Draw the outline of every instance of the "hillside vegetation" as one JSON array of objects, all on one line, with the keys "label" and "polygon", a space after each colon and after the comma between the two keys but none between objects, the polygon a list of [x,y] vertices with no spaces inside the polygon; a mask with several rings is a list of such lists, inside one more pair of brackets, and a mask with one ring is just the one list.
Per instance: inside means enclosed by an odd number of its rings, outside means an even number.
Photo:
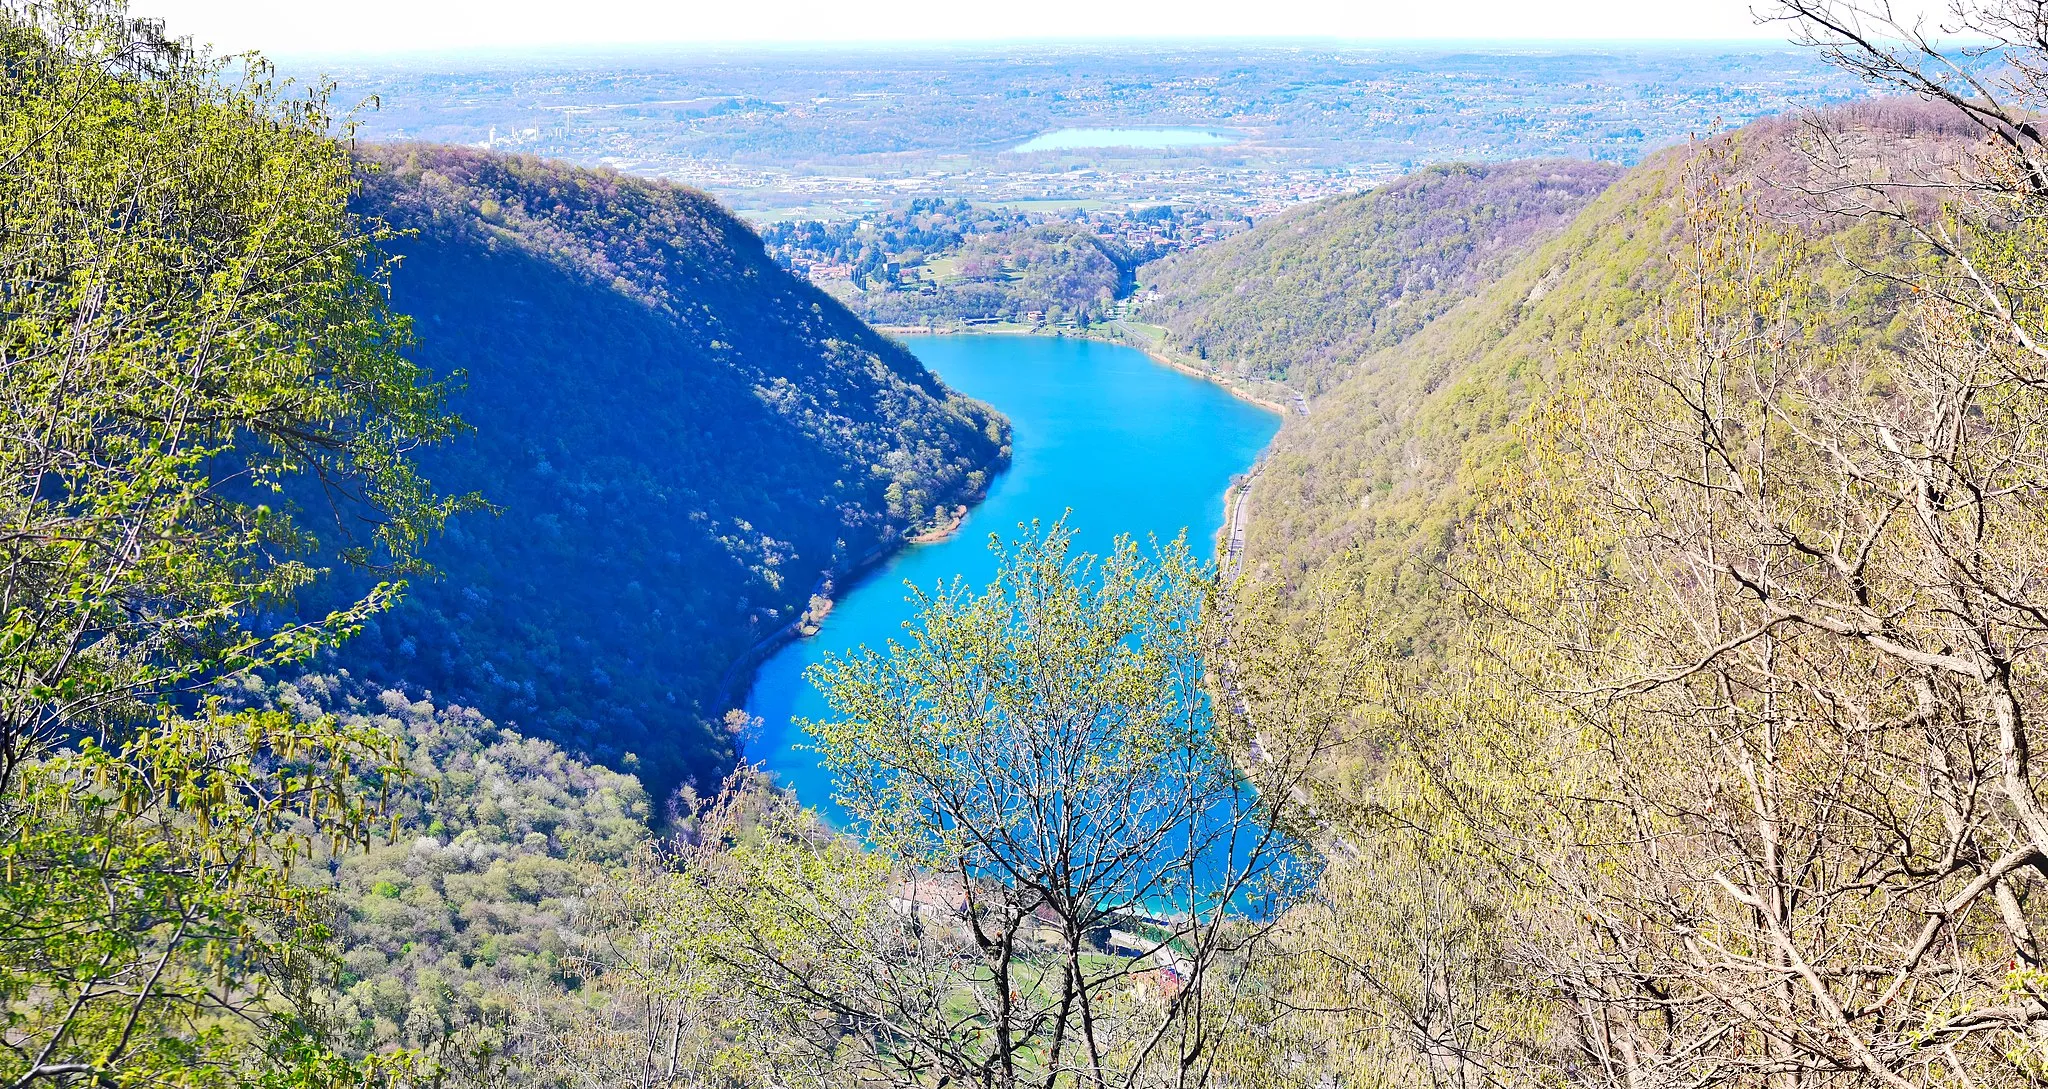
[{"label": "hillside vegetation", "polygon": [[763,228],[762,236],[772,256],[790,268],[822,277],[819,281],[863,318],[881,324],[956,325],[969,322],[1042,320],[1087,323],[1103,320],[1130,288],[1134,270],[1161,253],[1247,224],[1210,210],[1161,205],[1090,210],[1020,211],[958,199],[916,198],[900,209],[865,214],[858,220],[776,222]]},{"label": "hillside vegetation", "polygon": [[[804,726],[859,836],[832,831],[746,768],[700,792],[719,735],[663,671],[715,684],[708,665],[663,656],[787,616],[805,577],[893,544],[1001,459],[1003,426],[763,259],[751,236],[690,191],[463,150],[397,148],[368,179],[318,90],[291,91],[258,59],[214,60],[108,0],[0,0],[0,164],[0,270],[0,1005],[0,1079],[14,1089],[767,1089],[1862,1089],[2038,1089],[2048,1071],[2048,825],[2037,727],[2048,718],[2048,223],[2048,14],[2017,0],[1954,9],[1964,37],[2007,41],[1994,75],[1924,49],[1879,6],[1786,0],[1777,11],[1829,61],[1909,97],[1778,121],[1669,151],[1616,183],[1556,235],[1342,378],[1261,475],[1250,577],[1225,587],[1182,541],[1080,554],[1063,522],[997,541],[994,580],[921,594],[904,638],[815,665],[827,712]],[[708,584],[750,596],[724,614],[696,613]],[[417,668],[474,699],[382,679]],[[446,572],[400,608],[388,577],[428,578]],[[333,601],[289,623],[284,602]]]},{"label": "hillside vegetation", "polygon": [[1141,269],[1140,280],[1160,297],[1144,304],[1143,319],[1166,327],[1167,346],[1226,377],[1278,380],[1314,396],[1339,384],[1370,352],[1399,342],[1514,266],[1555,234],[1622,172],[1613,164],[1567,161],[1432,166],[1365,193],[1318,202],[1265,221],[1249,232],[1183,255],[1162,259]]},{"label": "hillside vegetation", "polygon": [[[1292,924],[1302,1005],[1332,1012],[1321,1031],[1356,1041],[1332,1076],[1365,1085],[1435,1085],[1479,1071],[1504,1083],[1765,1085],[1785,1075],[1838,1084],[2030,1084],[2039,1068],[2042,834],[2028,736],[2043,704],[2041,571],[2048,478],[2039,326],[2041,145],[1944,106],[1892,102],[1765,124],[1657,157],[1619,182],[1553,241],[1403,344],[1375,355],[1288,435],[1256,490],[1255,563],[1288,585],[1247,597],[1333,657],[1337,639],[1359,648],[1363,687],[1348,741],[1315,794],[1329,829],[1331,868]],[[1920,70],[1863,54],[1909,87]]]},{"label": "hillside vegetation", "polygon": [[610,868],[622,867],[652,842],[650,801],[637,779],[578,759],[551,743],[519,735],[460,705],[439,705],[396,688],[377,689],[335,674],[309,674],[284,683],[243,682],[225,694],[240,705],[276,707],[305,722],[336,715],[354,729],[374,729],[397,741],[404,770],[385,802],[389,831],[362,850],[321,852],[300,865],[299,880],[330,891],[339,960],[323,997],[347,1046],[361,1052],[414,1047],[453,1067],[471,1069],[506,1049],[515,1014],[557,1016],[586,1007],[584,949],[572,929],[580,901]]},{"label": "hillside vegetation", "polygon": [[956,274],[943,280],[903,284],[877,283],[851,301],[866,318],[884,324],[925,324],[994,319],[1026,322],[1034,310],[1047,321],[1072,320],[1084,324],[1106,318],[1117,299],[1127,292],[1137,260],[1126,247],[1073,224],[1050,223],[971,235],[949,255]]},{"label": "hillside vegetation", "polygon": [[688,189],[534,160],[426,144],[365,148],[366,186],[356,206],[411,234],[389,243],[402,260],[393,278],[393,305],[412,316],[418,342],[412,356],[435,374],[463,376],[457,407],[476,424],[474,436],[421,456],[422,466],[445,488],[483,494],[501,513],[457,520],[434,555],[441,577],[415,581],[403,606],[376,620],[333,664],[368,680],[416,685],[613,766],[638,772],[657,797],[691,777],[708,789],[726,774],[732,750],[717,721],[734,700],[727,672],[755,643],[800,617],[830,581],[978,496],[1007,458],[1007,423],[989,409],[949,390],[899,345],[875,334],[831,299],[772,263],[751,231],[708,197]]},{"label": "hillside vegetation", "polygon": [[[1427,629],[1440,601],[1441,570],[1462,529],[1479,516],[1520,443],[1522,415],[1547,390],[1559,356],[1580,350],[1588,336],[1634,327],[1678,271],[1666,258],[1684,212],[1684,176],[1703,148],[1679,148],[1657,155],[1606,190],[1553,237],[1528,251],[1404,341],[1364,356],[1351,375],[1317,401],[1314,414],[1278,437],[1253,498],[1247,552],[1253,567],[1292,587],[1317,579],[1342,578],[1385,611],[1378,619],[1405,639]],[[1774,243],[1787,248],[1776,256],[1803,269],[1814,287],[1813,312],[1834,339],[1888,351],[1904,333],[1895,288],[1838,259],[1871,266],[1895,259],[1899,241],[1890,224],[1801,213],[1791,195],[1778,193],[1774,213],[1796,218],[1801,229]],[[1794,145],[1801,131],[1796,121],[1760,123],[1711,145],[1734,181],[1792,183],[1808,169]],[[1850,113],[1861,139],[1911,147],[1917,143],[1954,144],[1964,129],[1939,113],[1887,105]]]}]

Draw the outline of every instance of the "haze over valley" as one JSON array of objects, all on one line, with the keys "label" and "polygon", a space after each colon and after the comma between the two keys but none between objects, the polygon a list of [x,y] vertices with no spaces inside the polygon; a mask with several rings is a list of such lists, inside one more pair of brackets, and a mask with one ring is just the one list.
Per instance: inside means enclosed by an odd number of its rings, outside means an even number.
[{"label": "haze over valley", "polygon": [[[1167,47],[1134,44],[744,49],[534,58],[446,57],[382,62],[300,61],[294,69],[339,80],[338,101],[379,99],[360,131],[370,140],[411,139],[482,145],[674,180],[705,189],[755,221],[853,217],[894,210],[913,198],[958,198],[981,204],[1055,201],[1200,205],[1257,218],[1303,200],[1360,189],[1434,162],[1569,157],[1632,164],[1657,147],[1785,111],[1861,98],[1869,89],[1806,52],[1768,43],[1563,46],[1546,43],[1457,49],[1378,45],[1192,43]],[[1209,143],[1166,143],[1141,134],[1174,128],[1211,136]],[[1070,130],[1124,132],[1115,143],[1053,138]]]},{"label": "haze over valley", "polygon": [[773,254],[873,322],[887,326],[1098,321],[1129,314],[1138,269],[1151,259],[1210,243],[1300,204],[1371,188],[1430,163],[1566,158],[1632,165],[1657,148],[1794,108],[1851,101],[1870,91],[1808,52],[1767,43],[1444,47],[1194,43],[1168,48],[1141,44],[799,48],[516,57],[454,56],[385,61],[298,61],[296,71],[338,79],[338,99],[376,104],[359,116],[361,136],[372,141],[420,139],[556,158],[704,188],[764,229]]}]

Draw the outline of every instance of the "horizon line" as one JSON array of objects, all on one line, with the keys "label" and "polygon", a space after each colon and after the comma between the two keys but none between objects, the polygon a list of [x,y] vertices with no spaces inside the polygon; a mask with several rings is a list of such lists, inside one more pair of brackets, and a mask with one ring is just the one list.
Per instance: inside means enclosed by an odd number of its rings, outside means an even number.
[{"label": "horizon line", "polygon": [[1726,38],[1613,38],[1591,37],[1526,38],[1400,37],[1378,38],[1296,35],[1160,35],[1152,36],[1062,37],[1047,36],[961,39],[890,39],[824,40],[747,39],[547,45],[543,44],[360,51],[253,51],[276,63],[383,63],[442,61],[589,60],[746,54],[808,54],[851,55],[908,50],[958,54],[1022,49],[1165,50],[1194,48],[1292,50],[1319,49],[1346,52],[1576,52],[1721,50],[1754,53],[1807,51],[1788,38],[1765,36]]}]

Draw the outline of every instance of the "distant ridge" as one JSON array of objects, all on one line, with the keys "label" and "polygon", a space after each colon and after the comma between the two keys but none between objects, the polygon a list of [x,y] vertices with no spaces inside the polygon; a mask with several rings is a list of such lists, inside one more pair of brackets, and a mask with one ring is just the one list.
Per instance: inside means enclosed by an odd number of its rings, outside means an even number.
[{"label": "distant ridge", "polygon": [[1153,263],[1140,271],[1140,281],[1160,295],[1144,307],[1144,319],[1166,326],[1168,345],[1225,378],[1281,381],[1313,397],[1341,382],[1364,356],[1411,335],[1560,230],[1624,171],[1612,164],[1562,159],[1491,164],[1451,164],[1427,168],[1367,192],[1321,201],[1279,215],[1232,239]]}]

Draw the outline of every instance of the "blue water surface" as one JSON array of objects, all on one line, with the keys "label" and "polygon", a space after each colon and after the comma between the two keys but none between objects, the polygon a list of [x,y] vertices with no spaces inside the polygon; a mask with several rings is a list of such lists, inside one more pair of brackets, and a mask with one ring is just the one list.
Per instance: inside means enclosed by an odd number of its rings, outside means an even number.
[{"label": "blue water surface", "polygon": [[1119,533],[1167,540],[1184,531],[1197,555],[1209,556],[1224,518],[1222,497],[1233,475],[1246,470],[1279,428],[1279,417],[1232,396],[1220,387],[1159,365],[1132,348],[1077,338],[984,334],[903,338],[915,353],[950,385],[999,409],[1013,424],[1013,461],[956,535],[942,542],[908,547],[844,593],[818,635],[791,643],[761,665],[746,708],[765,723],[744,758],[759,762],[829,820],[843,825],[845,815],[831,799],[832,786],[794,719],[825,719],[829,709],[802,673],[827,655],[904,639],[911,613],[905,582],[930,590],[961,576],[978,590],[992,578],[996,564],[987,544],[991,533],[1013,538],[1033,518],[1048,524],[1066,514],[1079,549],[1100,554]]}]

